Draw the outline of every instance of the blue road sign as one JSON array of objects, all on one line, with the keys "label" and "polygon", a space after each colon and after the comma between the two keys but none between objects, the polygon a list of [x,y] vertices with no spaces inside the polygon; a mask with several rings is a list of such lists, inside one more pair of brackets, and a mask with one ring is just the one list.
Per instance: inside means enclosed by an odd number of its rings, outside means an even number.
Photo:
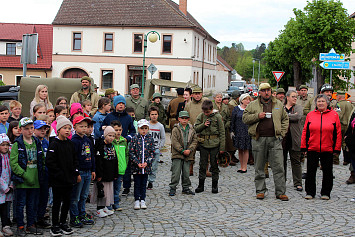
[{"label": "blue road sign", "polygon": [[319,58],[320,61],[344,61],[345,59],[345,54],[328,53],[320,53]]},{"label": "blue road sign", "polygon": [[346,70],[350,69],[350,63],[348,62],[339,62],[325,61],[327,62],[323,62],[319,65],[323,68],[326,69],[344,69]]}]

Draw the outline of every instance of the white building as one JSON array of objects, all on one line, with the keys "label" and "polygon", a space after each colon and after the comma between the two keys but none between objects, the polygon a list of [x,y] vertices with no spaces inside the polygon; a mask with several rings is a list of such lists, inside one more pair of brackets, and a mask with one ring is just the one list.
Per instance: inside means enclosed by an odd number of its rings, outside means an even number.
[{"label": "white building", "polygon": [[[151,31],[157,31],[160,35],[160,41],[153,43],[147,41],[146,60],[146,67],[152,63],[157,67],[157,71],[153,76],[146,70],[146,78],[157,78],[169,80],[186,82],[190,81],[204,87],[213,87],[219,79],[216,66],[218,41],[209,34],[187,11],[187,0],[180,0],[179,5],[170,0],[141,0],[138,5],[136,0],[103,0],[99,1],[91,0],[64,0],[53,22],[53,77],[62,77],[79,78],[86,74],[92,77],[101,91],[111,87],[122,93],[127,93],[131,84],[142,84],[143,58],[143,43],[144,35]],[[229,77],[222,79],[227,81]]]}]

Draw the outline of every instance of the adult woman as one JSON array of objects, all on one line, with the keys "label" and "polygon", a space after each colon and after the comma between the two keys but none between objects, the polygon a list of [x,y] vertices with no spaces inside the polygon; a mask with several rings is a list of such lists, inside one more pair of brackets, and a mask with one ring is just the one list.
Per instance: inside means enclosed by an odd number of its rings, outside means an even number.
[{"label": "adult woman", "polygon": [[245,93],[240,96],[239,99],[240,105],[236,106],[233,111],[232,114],[231,130],[234,135],[233,138],[234,145],[238,150],[239,157],[241,168],[236,172],[243,173],[247,173],[247,164],[249,157],[249,151],[251,148],[251,138],[248,133],[248,127],[242,121],[243,113],[248,104],[251,102],[251,98],[249,94]]},{"label": "adult woman", "polygon": [[305,124],[302,132],[301,149],[302,151],[307,152],[307,175],[305,185],[305,189],[307,194],[305,198],[308,199],[314,199],[316,192],[316,180],[315,180],[319,159],[322,167],[323,177],[321,193],[321,199],[325,200],[329,200],[331,191],[333,186],[333,153],[340,153],[342,140],[340,120],[338,115],[334,110],[330,108],[330,102],[328,97],[320,93],[315,99],[316,108],[307,115]]},{"label": "adult woman", "polygon": [[48,91],[48,87],[45,85],[38,85],[35,92],[35,96],[33,100],[30,105],[30,112],[31,118],[33,115],[33,107],[38,104],[42,102],[45,106],[45,111],[47,111],[49,109],[53,109],[53,106],[49,100]]},{"label": "adult woman", "polygon": [[301,119],[303,115],[303,107],[297,104],[296,105],[297,99],[297,92],[294,90],[289,90],[286,94],[285,104],[284,107],[289,117],[289,126],[288,131],[286,135],[283,140],[283,148],[285,175],[285,179],[287,176],[287,156],[289,152],[291,162],[293,181],[294,186],[298,192],[303,190],[302,185],[302,177],[301,154],[300,150],[302,130]]}]

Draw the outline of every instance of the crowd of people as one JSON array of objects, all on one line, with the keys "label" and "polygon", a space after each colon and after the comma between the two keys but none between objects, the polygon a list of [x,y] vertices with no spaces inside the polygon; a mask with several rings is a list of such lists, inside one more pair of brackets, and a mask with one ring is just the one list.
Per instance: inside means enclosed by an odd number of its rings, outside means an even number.
[{"label": "crowd of people", "polygon": [[[256,199],[264,199],[267,192],[265,181],[269,176],[268,167],[272,168],[276,198],[285,201],[289,200],[286,194],[287,162],[288,154],[291,161],[293,185],[297,191],[303,191],[302,177],[306,179],[305,183],[306,199],[313,199],[316,195],[316,172],[320,162],[323,174],[321,199],[329,200],[333,185],[333,164],[339,164],[339,154],[343,148],[344,164],[354,163],[354,140],[355,115],[352,105],[344,99],[345,92],[338,91],[338,99],[333,99],[333,88],[327,84],[322,86],[318,95],[313,98],[308,95],[308,86],[301,85],[298,91],[278,89],[273,96],[271,86],[267,83],[260,84],[258,96],[233,92],[232,98],[221,93],[214,94],[212,100],[204,97],[202,88],[177,88],[177,98],[171,100],[166,110],[162,104],[162,94],[154,93],[150,102],[140,96],[140,87],[136,84],[130,85],[130,96],[126,98],[107,88],[104,97],[100,97],[91,87],[91,78],[84,76],[81,80],[82,88],[73,94],[71,98],[58,97],[54,106],[50,103],[47,85],[39,85],[30,106],[30,117],[21,116],[22,104],[17,101],[11,101],[8,107],[0,104],[0,214],[2,225],[1,237],[14,235],[10,226],[17,223],[16,235],[42,234],[41,228],[49,228],[52,236],[73,234],[73,229],[95,224],[94,217],[86,212],[86,201],[97,205],[96,218],[104,218],[122,210],[120,206],[120,195],[124,196],[130,193],[132,175],[134,186],[134,210],[147,209],[146,190],[153,189],[157,177],[161,151],[165,143],[167,124],[171,131],[171,176],[169,196],[175,196],[181,178],[182,193],[188,195],[204,192],[206,177],[212,177],[212,193],[218,193],[219,167],[224,157],[231,166],[241,165],[236,173],[247,173],[248,164],[255,166]],[[200,154],[197,189],[192,190],[190,176],[194,175],[193,167],[197,150]],[[307,157],[307,171],[302,174],[302,162]],[[48,204],[52,207],[51,223],[48,222]],[[26,229],[24,218],[24,209],[26,209]],[[354,177],[352,169],[349,184]],[[13,209],[11,218],[11,204]]]}]

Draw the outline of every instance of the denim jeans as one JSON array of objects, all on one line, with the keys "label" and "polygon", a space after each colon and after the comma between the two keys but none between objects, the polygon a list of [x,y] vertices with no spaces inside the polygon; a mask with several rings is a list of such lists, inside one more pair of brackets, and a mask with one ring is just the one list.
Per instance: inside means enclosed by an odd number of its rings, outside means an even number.
[{"label": "denim jeans", "polygon": [[91,171],[79,171],[81,178],[81,182],[74,185],[71,195],[70,212],[70,217],[73,218],[77,216],[81,216],[86,214],[85,207],[87,197],[88,197],[91,180]]},{"label": "denim jeans", "polygon": [[41,185],[39,191],[39,197],[38,204],[35,211],[37,214],[36,222],[37,221],[44,219],[44,215],[45,215],[48,202],[49,191],[48,180],[47,178]]},{"label": "denim jeans", "polygon": [[131,187],[131,162],[129,158],[127,166],[125,173],[123,177],[123,188],[126,189],[130,189]]},{"label": "denim jeans", "polygon": [[146,194],[146,188],[148,177],[148,175],[146,174],[135,174],[133,175],[134,179],[134,194],[135,200],[145,200]]},{"label": "denim jeans", "polygon": [[113,186],[114,190],[114,204],[117,206],[119,206],[119,202],[120,200],[119,196],[122,184],[123,176],[125,175],[118,175],[118,177],[115,181],[114,179],[114,185],[113,183],[114,187]]},{"label": "denim jeans", "polygon": [[148,182],[153,182],[151,183],[155,182],[156,178],[156,174],[158,169],[158,165],[160,156],[160,150],[158,149],[155,150],[155,155],[154,159],[152,163],[152,175],[151,173],[148,177]]},{"label": "denim jeans", "polygon": [[35,224],[36,214],[35,210],[38,205],[39,192],[39,188],[17,188],[16,191],[17,202],[16,205],[16,210],[17,226],[19,227],[24,226],[24,208],[26,205],[27,226],[31,226]]}]

